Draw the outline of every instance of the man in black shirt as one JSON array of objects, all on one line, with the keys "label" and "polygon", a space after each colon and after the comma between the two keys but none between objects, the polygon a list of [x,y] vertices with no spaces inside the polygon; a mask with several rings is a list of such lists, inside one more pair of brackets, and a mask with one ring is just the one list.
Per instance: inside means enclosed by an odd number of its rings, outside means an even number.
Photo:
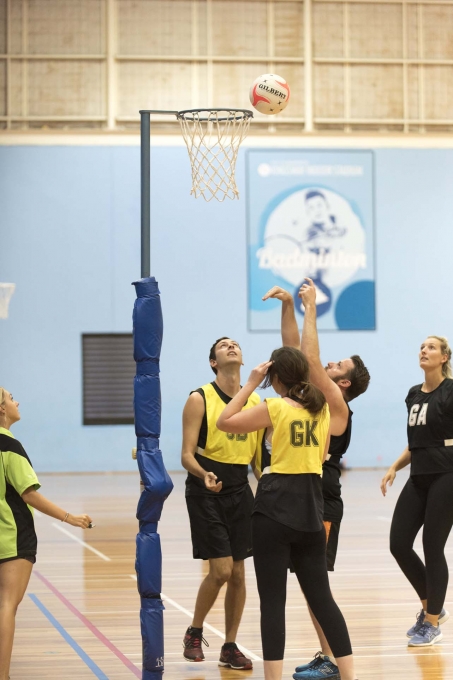
[{"label": "man in black shirt", "polygon": [[[360,357],[355,355],[337,362],[331,362],[325,367],[321,364],[317,327],[316,302],[316,290],[312,280],[307,278],[300,292],[305,311],[301,342],[294,310],[294,303],[292,295],[280,287],[273,287],[262,299],[276,298],[282,300],[282,340],[284,346],[300,347],[309,362],[311,382],[323,392],[329,406],[331,418],[331,441],[326,460],[323,465],[324,526],[326,530],[327,546],[327,569],[333,571],[336,556],[340,526],[343,515],[340,478],[341,474],[340,461],[350,443],[352,423],[352,412],[349,407],[349,402],[367,390],[370,378],[369,373]],[[321,627],[310,610],[310,614],[321,644],[321,650],[309,664],[297,667],[294,679],[303,680],[306,672],[310,672],[310,677],[331,678],[339,677],[339,672],[332,653]]]}]

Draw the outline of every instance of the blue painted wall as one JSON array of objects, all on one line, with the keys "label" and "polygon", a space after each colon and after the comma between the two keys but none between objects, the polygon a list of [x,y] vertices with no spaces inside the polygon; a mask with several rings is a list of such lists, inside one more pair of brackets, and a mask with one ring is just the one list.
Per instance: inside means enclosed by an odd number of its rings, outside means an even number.
[{"label": "blue painted wall", "polygon": [[[134,147],[0,147],[0,281],[14,281],[17,285],[7,321],[0,320],[0,382],[21,401],[22,420],[14,429],[39,471],[91,471],[136,469],[129,455],[134,442],[133,426],[82,426],[81,332],[130,332],[134,292],[131,282],[139,276],[139,149]],[[415,150],[377,149],[376,154],[376,190],[377,332],[324,333],[321,338],[323,360],[337,360],[356,352],[362,355],[373,377],[368,393],[353,402],[354,430],[348,461],[353,467],[389,464],[405,445],[405,396],[410,385],[420,382],[417,354],[420,341],[429,333],[445,334],[453,338],[450,299],[453,288],[451,204],[452,150]],[[236,337],[244,348],[244,374],[280,344],[279,334],[252,334],[247,332],[246,304],[246,258],[244,153],[239,158],[237,176],[243,200],[209,204],[191,197],[189,164],[185,148],[153,148],[152,271],[161,286],[165,325],[162,370],[163,414],[161,443],[168,469],[179,469],[181,411],[189,391],[213,378],[206,356],[213,340],[224,334]]]}]

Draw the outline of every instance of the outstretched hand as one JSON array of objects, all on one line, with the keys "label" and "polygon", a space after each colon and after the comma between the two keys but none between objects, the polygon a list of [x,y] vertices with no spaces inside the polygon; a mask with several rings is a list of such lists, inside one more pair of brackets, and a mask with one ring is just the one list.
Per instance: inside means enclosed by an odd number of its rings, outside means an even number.
[{"label": "outstretched hand", "polygon": [[78,527],[85,529],[91,528],[93,527],[92,520],[90,516],[85,514],[81,515],[75,515],[69,514],[65,521],[69,524],[73,526]]},{"label": "outstretched hand", "polygon": [[304,307],[307,307],[307,305],[316,305],[316,289],[314,284],[311,278],[306,277],[305,281],[302,285],[299,292],[299,296],[302,300]]},{"label": "outstretched hand", "polygon": [[281,300],[283,302],[292,302],[293,300],[291,293],[282,288],[278,286],[273,286],[262,298],[262,300],[265,301],[268,299],[272,298]]},{"label": "outstretched hand", "polygon": [[259,386],[259,385],[264,379],[267,374],[269,368],[273,362],[271,361],[261,363],[253,369],[250,375],[248,380],[249,384],[253,385],[254,388]]}]

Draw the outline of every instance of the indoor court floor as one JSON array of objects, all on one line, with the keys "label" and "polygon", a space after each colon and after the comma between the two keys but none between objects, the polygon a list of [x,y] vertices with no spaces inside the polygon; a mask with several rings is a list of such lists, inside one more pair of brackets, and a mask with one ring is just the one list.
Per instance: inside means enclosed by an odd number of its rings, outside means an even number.
[{"label": "indoor court floor", "polygon": [[[136,588],[134,557],[137,526],[135,512],[139,491],[138,474],[40,475],[43,494],[73,513],[89,513],[97,526],[84,532],[40,514],[35,518],[39,540],[38,557],[24,601],[19,608],[10,680],[81,680],[86,678],[123,679],[141,676],[141,640],[139,622],[139,599]],[[401,472],[385,500],[378,487],[384,470],[345,472],[342,479],[345,507],[336,572],[331,577],[332,589],[349,625],[359,680],[374,679],[453,680],[453,589],[448,589],[446,606],[452,613],[452,619],[442,626],[444,639],[433,647],[415,650],[407,648],[406,630],[413,624],[420,604],[388,551],[388,536],[393,508],[406,476]],[[203,562],[192,560],[189,528],[184,496],[185,473],[172,474],[175,488],[165,505],[159,528],[163,550],[163,595],[165,606],[165,679],[230,680],[243,675],[261,680],[264,676],[261,658],[259,623],[259,603],[251,558],[246,562],[248,597],[238,640],[254,660],[254,671],[244,672],[221,669],[217,666],[223,628],[223,589],[208,619],[203,633],[210,646],[205,648],[206,660],[203,664],[186,663],[182,656],[182,637],[189,623],[198,587],[206,568]],[[309,660],[319,648],[295,576],[288,578],[286,655],[284,677],[290,678],[295,665]],[[447,542],[447,558],[453,568],[453,543]]]}]

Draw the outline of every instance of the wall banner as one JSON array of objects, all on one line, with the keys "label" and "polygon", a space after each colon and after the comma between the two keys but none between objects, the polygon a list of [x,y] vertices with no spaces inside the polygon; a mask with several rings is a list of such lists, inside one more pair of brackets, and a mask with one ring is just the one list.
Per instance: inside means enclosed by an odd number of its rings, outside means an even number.
[{"label": "wall banner", "polygon": [[372,151],[250,149],[247,154],[248,248],[248,316],[250,331],[280,331],[281,302],[274,300],[262,301],[262,295],[275,284],[281,286],[293,294],[296,305],[296,316],[301,322],[304,312],[298,292],[305,276],[313,279],[317,290],[318,326],[320,330],[372,330],[376,329],[375,310],[375,297],[373,155]]}]

